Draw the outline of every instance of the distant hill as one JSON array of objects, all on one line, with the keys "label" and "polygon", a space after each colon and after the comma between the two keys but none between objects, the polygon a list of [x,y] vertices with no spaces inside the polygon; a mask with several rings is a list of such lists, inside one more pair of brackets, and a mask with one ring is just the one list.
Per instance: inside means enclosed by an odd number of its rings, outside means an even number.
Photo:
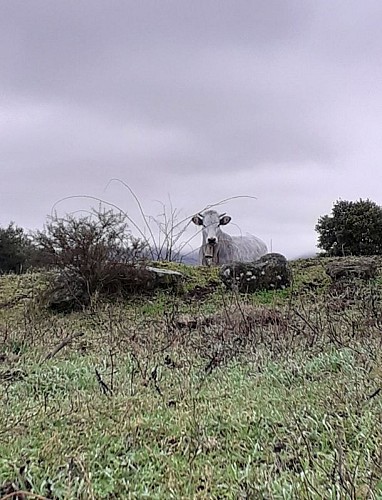
[{"label": "distant hill", "polygon": [[314,258],[318,255],[317,254],[316,252],[306,252],[308,253],[301,254],[297,256],[296,256],[289,260],[294,260],[305,259]]}]

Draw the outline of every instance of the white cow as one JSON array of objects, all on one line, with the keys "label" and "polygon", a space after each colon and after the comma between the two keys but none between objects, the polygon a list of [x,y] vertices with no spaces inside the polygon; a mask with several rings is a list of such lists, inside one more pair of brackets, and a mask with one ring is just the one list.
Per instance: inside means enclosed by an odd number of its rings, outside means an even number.
[{"label": "white cow", "polygon": [[195,215],[192,220],[196,225],[203,226],[202,234],[203,238],[202,245],[199,251],[199,265],[221,265],[235,261],[244,262],[250,262],[258,259],[268,252],[266,244],[260,239],[253,236],[231,236],[221,230],[220,226],[228,224],[231,220],[231,217],[224,214],[220,214],[213,210],[208,210],[203,213]]}]

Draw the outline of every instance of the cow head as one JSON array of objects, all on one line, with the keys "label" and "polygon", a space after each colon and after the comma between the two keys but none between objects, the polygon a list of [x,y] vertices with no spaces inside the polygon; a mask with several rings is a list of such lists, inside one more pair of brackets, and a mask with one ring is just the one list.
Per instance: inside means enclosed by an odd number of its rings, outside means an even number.
[{"label": "cow head", "polygon": [[224,214],[220,214],[213,210],[208,210],[202,214],[198,214],[193,217],[192,220],[196,225],[203,226],[203,243],[210,246],[214,247],[218,243],[220,234],[221,234],[220,226],[228,224],[231,220],[231,217]]}]

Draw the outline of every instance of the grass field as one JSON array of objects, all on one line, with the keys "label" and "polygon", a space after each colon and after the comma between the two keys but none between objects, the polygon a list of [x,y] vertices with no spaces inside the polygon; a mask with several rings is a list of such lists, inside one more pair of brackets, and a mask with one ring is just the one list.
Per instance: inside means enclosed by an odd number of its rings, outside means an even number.
[{"label": "grass field", "polygon": [[[324,269],[325,258],[292,262],[294,281],[292,289],[241,296],[227,291],[218,283],[216,270],[175,266],[187,276],[186,289],[176,296],[162,292],[121,302],[95,300],[87,310],[66,315],[50,313],[39,304],[39,292],[45,289],[48,277],[38,273],[0,277],[0,498],[96,499],[100,498],[201,499],[373,499],[382,498],[382,279],[356,281],[340,288],[332,287]],[[56,352],[55,348],[71,336],[73,340]]]}]

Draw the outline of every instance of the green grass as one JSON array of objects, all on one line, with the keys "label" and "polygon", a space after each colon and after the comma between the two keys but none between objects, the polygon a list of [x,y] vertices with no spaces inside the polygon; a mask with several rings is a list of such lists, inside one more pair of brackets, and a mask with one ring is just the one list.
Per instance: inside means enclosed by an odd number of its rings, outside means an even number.
[{"label": "green grass", "polygon": [[[334,499],[337,488],[331,478],[338,454],[342,449],[344,471],[362,483],[370,476],[371,455],[380,453],[381,431],[376,425],[380,418],[382,407],[379,399],[369,402],[361,401],[358,386],[361,373],[350,352],[331,352],[312,359],[296,374],[295,369],[272,362],[262,374],[256,373],[256,366],[228,366],[215,372],[200,386],[201,373],[194,369],[182,377],[182,387],[178,386],[178,376],[169,370],[161,375],[161,397],[152,385],[130,384],[131,364],[122,360],[115,393],[112,397],[101,396],[94,372],[94,363],[88,359],[69,362],[49,363],[45,366],[31,366],[24,379],[12,383],[4,397],[0,457],[0,477],[16,478],[37,493],[47,494],[47,489],[58,498],[101,498],[113,493],[122,497],[140,498],[146,495],[151,498],[237,498],[246,494],[282,498],[283,492],[305,498],[307,490],[314,499],[328,495],[327,487],[330,482]],[[17,474],[21,466],[25,467],[22,474]]]},{"label": "green grass", "polygon": [[[0,304],[29,293],[32,299],[22,298],[0,309],[0,493],[4,494],[12,481],[18,488],[53,499],[124,498],[216,498],[281,498],[382,498],[382,400],[379,391],[382,381],[380,283],[360,284],[357,300],[338,308],[343,298],[331,293],[321,264],[305,262],[294,263],[295,285],[293,291],[273,292],[244,296],[226,293],[219,287],[202,298],[187,298],[187,294],[172,296],[162,292],[149,297],[133,298],[127,302],[98,302],[85,312],[53,316],[32,300],[46,282],[38,274],[0,278]],[[215,270],[184,270],[192,275],[192,285],[206,286],[213,278]],[[79,331],[85,333],[46,362],[46,355],[66,336]],[[180,327],[177,319],[186,315],[197,323]]]}]

